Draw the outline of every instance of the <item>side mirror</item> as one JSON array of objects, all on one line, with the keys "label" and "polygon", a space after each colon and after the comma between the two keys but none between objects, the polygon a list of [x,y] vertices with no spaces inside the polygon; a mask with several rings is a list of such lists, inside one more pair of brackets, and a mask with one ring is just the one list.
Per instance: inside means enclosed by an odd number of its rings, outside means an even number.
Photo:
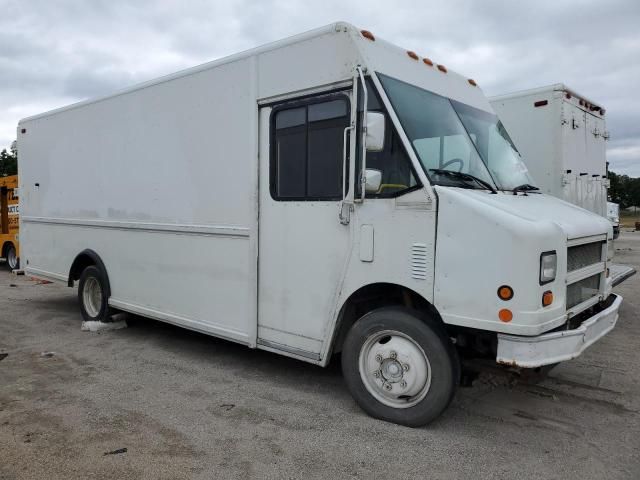
[{"label": "side mirror", "polygon": [[367,112],[366,117],[366,122],[367,130],[365,142],[367,151],[371,151],[375,152],[382,151],[384,147],[385,129],[385,117],[383,113],[377,112]]},{"label": "side mirror", "polygon": [[368,193],[377,193],[381,187],[382,177],[382,173],[380,170],[372,169],[365,169],[365,191]]}]

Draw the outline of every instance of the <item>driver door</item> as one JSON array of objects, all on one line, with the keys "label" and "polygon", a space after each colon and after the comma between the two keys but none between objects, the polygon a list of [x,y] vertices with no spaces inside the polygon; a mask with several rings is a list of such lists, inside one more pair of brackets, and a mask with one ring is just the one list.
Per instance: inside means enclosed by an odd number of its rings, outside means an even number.
[{"label": "driver door", "polygon": [[319,361],[327,324],[333,318],[337,294],[351,245],[351,226],[339,223],[340,204],[343,196],[345,145],[345,130],[350,124],[352,93],[347,90],[292,100],[260,108],[260,178],[258,339],[257,343],[269,349],[288,352]]}]

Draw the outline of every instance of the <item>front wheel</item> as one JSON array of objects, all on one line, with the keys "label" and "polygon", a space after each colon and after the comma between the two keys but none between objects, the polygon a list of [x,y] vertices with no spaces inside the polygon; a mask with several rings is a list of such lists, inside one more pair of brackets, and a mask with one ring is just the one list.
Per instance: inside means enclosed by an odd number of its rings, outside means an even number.
[{"label": "front wheel", "polygon": [[19,260],[16,249],[14,245],[8,245],[6,252],[6,264],[8,269],[12,271],[19,268]]},{"label": "front wheel", "polygon": [[360,407],[373,417],[407,426],[414,427],[425,425],[441,414],[450,403],[459,383],[460,373],[459,361],[455,350],[441,325],[429,317],[407,308],[399,307],[385,307],[371,312],[359,319],[350,330],[343,346],[342,359],[343,374],[349,390]]}]

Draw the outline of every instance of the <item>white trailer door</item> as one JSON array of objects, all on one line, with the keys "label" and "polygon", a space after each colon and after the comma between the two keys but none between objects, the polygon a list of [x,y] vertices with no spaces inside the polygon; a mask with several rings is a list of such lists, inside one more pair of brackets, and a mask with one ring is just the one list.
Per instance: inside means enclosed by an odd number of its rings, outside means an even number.
[{"label": "white trailer door", "polygon": [[589,203],[591,206],[590,210],[603,216],[606,216],[607,193],[605,180],[606,174],[605,120],[590,113],[585,113],[586,156],[585,161],[588,169],[590,180],[590,187],[588,197]]},{"label": "white trailer door", "polygon": [[350,225],[341,225],[338,215],[342,193],[343,171],[343,134],[350,121],[350,91],[315,96],[265,107],[260,110],[260,204],[259,237],[258,344],[318,360],[326,327],[333,315],[336,298],[350,247]]},{"label": "white trailer door", "polygon": [[563,186],[563,199],[571,203],[587,208],[584,197],[586,191],[588,180],[588,174],[585,164],[586,149],[585,138],[585,114],[581,109],[573,105],[568,101],[562,101],[562,118],[566,123],[562,125],[561,132],[562,137],[561,142],[562,148],[563,170],[571,170],[571,174],[566,177],[572,180]]}]

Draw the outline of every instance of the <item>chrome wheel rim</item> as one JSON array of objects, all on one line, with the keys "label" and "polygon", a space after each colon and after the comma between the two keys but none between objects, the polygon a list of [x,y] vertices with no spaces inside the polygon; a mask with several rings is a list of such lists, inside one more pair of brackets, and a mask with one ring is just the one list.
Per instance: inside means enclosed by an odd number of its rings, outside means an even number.
[{"label": "chrome wheel rim", "polygon": [[84,283],[83,292],[83,303],[86,311],[90,317],[97,317],[102,306],[102,290],[99,281],[94,277],[88,277]]},{"label": "chrome wheel rim", "polygon": [[15,248],[10,248],[7,253],[7,262],[10,269],[13,270],[17,268],[18,261],[17,258],[17,254]]},{"label": "chrome wheel rim", "polygon": [[361,378],[366,389],[374,398],[383,404],[395,408],[408,408],[415,405],[425,398],[430,388],[431,378],[431,367],[427,356],[421,346],[410,337],[402,332],[386,330],[374,334],[365,341],[360,351],[359,358],[359,366]]}]

